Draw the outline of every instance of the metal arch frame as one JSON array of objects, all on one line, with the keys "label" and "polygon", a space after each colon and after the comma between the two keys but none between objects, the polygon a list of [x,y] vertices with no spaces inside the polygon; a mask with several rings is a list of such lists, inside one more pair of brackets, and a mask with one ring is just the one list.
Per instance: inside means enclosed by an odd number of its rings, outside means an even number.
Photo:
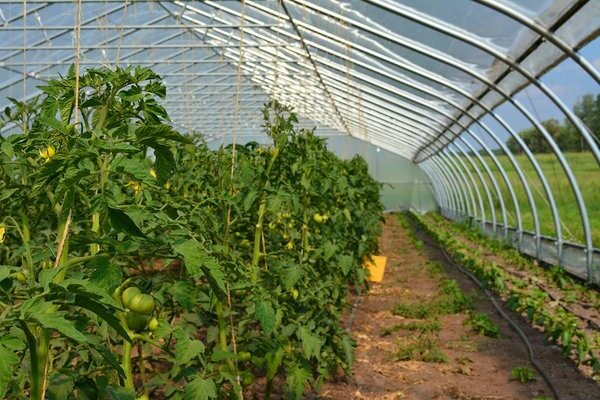
[{"label": "metal arch frame", "polygon": [[467,215],[472,216],[476,220],[481,216],[478,214],[477,203],[474,192],[466,176],[454,159],[444,152],[440,152],[437,156],[441,163],[447,165],[449,168],[450,173],[459,184],[465,195],[465,200],[467,204]]},{"label": "metal arch frame", "polygon": [[438,171],[441,176],[448,186],[451,194],[453,195],[457,214],[463,216],[469,216],[468,207],[468,202],[465,193],[463,193],[462,188],[458,183],[458,179],[453,179],[453,175],[449,171],[447,167],[441,163],[439,157],[434,157],[436,158],[431,158],[431,163],[432,167]]},{"label": "metal arch frame", "polygon": [[[444,147],[453,145],[452,144],[452,140],[455,140],[453,139],[449,142],[448,142],[444,145],[443,145]],[[449,132],[453,134],[457,133],[455,132],[453,132],[452,129],[449,128]],[[582,216],[585,225],[586,218],[585,218]],[[580,213],[582,210],[580,206],[580,208]],[[443,139],[447,139],[445,136]],[[583,204],[585,208],[585,204],[583,202]],[[560,154],[561,152],[559,151],[558,153]],[[440,141],[438,143],[442,141],[440,139]],[[574,189],[572,190],[576,190],[578,189]],[[440,149],[436,150],[439,151]],[[452,126],[451,124],[450,127]],[[568,176],[568,171],[567,174]],[[577,193],[576,196],[577,198]],[[572,186],[573,188],[573,185]],[[558,230],[557,231],[558,233]]]},{"label": "metal arch frame", "polygon": [[439,177],[431,171],[429,167],[426,163],[421,169],[432,184],[432,186],[437,203],[443,215],[446,214],[447,210],[450,210],[452,207],[447,189],[444,184],[439,181]]},{"label": "metal arch frame", "polygon": [[[466,33],[458,31],[449,27],[438,24],[416,15],[408,13],[387,3],[383,3],[379,0],[364,0],[381,8],[419,24],[434,30],[477,48],[492,56],[520,74],[536,86],[557,106],[576,128],[580,133],[590,148],[596,159],[600,165],[600,151],[593,138],[588,130],[574,113],[566,107],[562,101],[545,85],[537,78],[519,64],[492,47]],[[295,2],[304,3],[304,0],[291,0]]]},{"label": "metal arch frame", "polygon": [[424,165],[422,169],[421,169],[425,174],[432,184],[435,193],[437,193],[437,205],[441,208],[443,215],[446,210],[453,208],[453,204],[451,202],[450,196],[445,185],[440,181],[440,177],[435,174],[430,168],[429,165]]},{"label": "metal arch frame", "polygon": [[[557,233],[557,245],[559,248],[559,255],[562,251],[562,240],[560,220],[558,216],[557,208],[550,189],[545,177],[541,171],[536,159],[528,156],[536,168],[536,172],[542,182],[545,191],[550,203],[550,207],[552,211],[555,224],[555,230]],[[586,230],[587,212],[581,196],[577,183],[572,178],[571,183],[576,198],[579,198],[578,205],[582,214],[582,219],[585,233]],[[538,123],[522,108],[518,107],[519,110],[524,113],[529,120],[543,133],[547,141],[552,142],[551,136],[545,132],[545,128]],[[561,166],[567,175],[567,176],[571,175],[570,168],[563,158],[561,161],[562,154],[558,151],[557,156],[561,162]],[[481,107],[488,110],[491,113],[491,110],[484,105],[478,102]],[[371,67],[370,69],[373,71],[381,74],[381,72]],[[539,241],[540,234],[535,233],[536,239]],[[507,124],[503,124],[508,130]],[[496,117],[495,113],[492,114]]]},{"label": "metal arch frame", "polygon": [[[457,148],[459,153],[468,160],[475,172],[478,177],[481,184],[484,189],[488,201],[488,205],[491,215],[492,219],[492,223],[494,235],[498,234],[497,230],[498,224],[496,212],[493,197],[489,189],[487,182],[484,178],[479,168],[468,152],[464,151],[464,149],[457,143],[452,144]],[[496,193],[497,196],[502,196],[498,190]],[[485,230],[485,224],[482,225],[483,230]]]},{"label": "metal arch frame", "polygon": [[[562,251],[562,240],[560,220],[557,209],[556,204],[554,200],[553,195],[548,183],[535,158],[528,155],[528,157],[534,165],[538,176],[542,182],[546,195],[550,203],[550,207],[552,211],[554,221],[555,229],[558,238],[557,245],[559,248],[559,253],[563,252]],[[477,102],[479,106],[488,111],[488,113],[492,114],[494,118],[500,122],[503,126],[506,129],[519,141],[520,137],[505,123],[490,109],[478,100],[467,94],[462,90],[455,87],[450,88],[454,90],[459,93],[468,98],[473,102]],[[374,72],[387,77],[393,79],[395,78],[389,76],[391,75],[382,73],[382,71],[375,68],[367,64],[351,59],[356,63]],[[528,119],[533,122],[535,126],[543,132],[546,130],[535,120],[527,113],[525,109],[518,107],[519,111],[523,112]],[[427,79],[435,81],[444,85],[448,87],[448,85],[443,82],[440,82],[431,78],[431,76],[424,76],[422,72],[411,69],[411,72],[419,74],[421,76],[423,76]],[[321,50],[326,51],[331,54],[340,57],[344,57],[338,53],[326,48],[322,46],[317,45]],[[539,242],[535,245],[538,247],[538,254],[540,245],[539,240],[541,234],[537,228],[536,230],[536,238]],[[576,182],[573,189],[577,198],[579,190]],[[562,166],[564,170],[569,170],[568,164],[564,163]],[[546,131],[544,136],[548,139],[552,140],[550,135]],[[457,106],[446,99],[442,100],[452,105]],[[459,108],[463,114],[468,114],[463,108]],[[411,86],[410,83],[402,82],[404,84]],[[475,120],[475,117],[470,116],[471,120]],[[329,65],[336,64],[330,61]],[[422,87],[416,89],[423,91]],[[583,214],[587,214],[585,210],[583,210]],[[503,97],[508,97],[502,93]],[[438,97],[442,99],[442,95]],[[338,41],[342,41],[338,39]],[[455,121],[452,122],[456,123]]]},{"label": "metal arch frame", "polygon": [[[514,207],[517,221],[517,232],[522,234],[523,230],[522,216],[520,209],[520,205],[514,189],[512,180],[508,176],[504,168],[493,151],[489,147],[481,138],[470,130],[465,131],[472,139],[476,141],[479,146],[484,149],[489,156],[500,173],[507,188]],[[508,226],[504,226],[504,236],[507,237],[508,233]],[[467,140],[463,138],[463,143],[468,144]],[[487,161],[483,164],[487,166]],[[520,239],[519,237],[519,247],[520,245]],[[508,219],[506,219],[506,220],[508,224]]]},{"label": "metal arch frame", "polygon": [[[519,168],[517,163],[516,169],[517,168]],[[538,236],[540,235],[535,235]],[[533,209],[535,209],[534,207]],[[539,229],[538,230],[539,232]]]},{"label": "metal arch frame", "polygon": [[480,4],[506,16],[518,22],[540,35],[543,39],[548,41],[561,50],[577,63],[583,69],[598,83],[600,84],[600,76],[592,65],[573,48],[566,43],[546,27],[520,13],[516,13],[511,9],[502,4],[492,0],[471,0],[476,3]]},{"label": "metal arch frame", "polygon": [[[482,231],[486,225],[487,221],[484,203],[479,187],[476,183],[472,173],[470,169],[466,165],[463,160],[456,152],[452,147],[448,146],[445,150],[454,156],[454,158],[458,161],[459,167],[461,167],[467,175],[472,186],[475,190],[475,193],[479,204],[481,219]],[[482,182],[483,186],[486,183]],[[476,169],[475,165],[472,166]],[[495,221],[494,224],[495,227]]]},{"label": "metal arch frame", "polygon": [[[194,7],[184,4],[180,1],[175,1],[172,3],[179,7],[193,12],[197,14],[203,15],[204,11]],[[241,19],[242,15],[234,11],[222,6],[217,7],[217,5],[212,2],[206,1],[205,4],[215,9],[228,9],[229,13],[236,16]],[[332,102],[332,105],[334,113],[339,114],[336,109],[335,103]],[[318,76],[320,75],[315,65],[313,72]],[[307,54],[305,57],[310,60],[311,54],[306,50]],[[351,137],[352,136],[351,132],[346,128],[345,129]],[[251,20],[252,18],[245,16],[243,17],[247,20]],[[340,121],[341,125],[344,126],[344,122],[341,118]],[[323,86],[324,91],[327,92],[327,87]],[[338,119],[342,117],[338,115]],[[262,51],[263,49],[258,48]]]},{"label": "metal arch frame", "polygon": [[[176,2],[177,6],[189,11],[193,12],[195,14],[200,15],[204,17],[209,17],[209,14],[202,10],[187,5],[180,2]],[[213,30],[213,38],[217,40],[224,40],[223,38],[214,36],[214,33],[219,31],[217,30]],[[264,58],[259,56],[261,59],[256,61],[257,65],[261,62],[265,62]],[[211,20],[217,19],[222,21],[226,21],[220,18],[217,18],[213,15]],[[282,59],[277,59],[274,61],[277,66],[278,61],[284,63]],[[190,19],[194,20],[191,17],[182,15],[182,18]],[[239,57],[231,57],[234,61],[239,60]],[[247,32],[250,34],[255,36],[257,34],[252,32]],[[230,32],[228,39],[232,38],[231,34]],[[309,69],[312,74],[314,71]],[[236,15],[237,17],[241,17],[241,15]],[[234,38],[234,40],[239,40],[238,38]],[[268,89],[266,93],[269,93]]]},{"label": "metal arch frame", "polygon": [[[562,245],[563,243],[561,231],[560,220],[558,217],[557,208],[548,184],[537,162],[534,157],[528,157],[536,167],[536,172],[540,178],[547,196],[550,202],[550,207],[552,211],[555,224],[555,228],[557,239],[558,253],[562,255]],[[584,228],[584,232],[587,230],[585,226],[587,220],[587,212],[580,191],[568,164],[561,152],[553,150],[559,159],[563,169],[569,179],[579,206]],[[542,125],[536,120],[522,107],[517,107],[542,133],[545,138],[551,145],[551,147],[555,147],[553,140]],[[495,117],[497,116],[486,106],[477,99],[471,98],[471,96],[465,96],[477,102],[479,106],[483,108]],[[372,71],[383,75],[381,71],[367,65],[366,67]],[[320,46],[322,51],[328,51],[331,55],[337,52],[330,51]],[[458,92],[464,95],[459,89]],[[364,63],[357,62],[360,64],[364,65]],[[416,73],[413,69],[411,72]],[[335,54],[339,57],[339,53]],[[540,235],[536,234],[536,238]],[[389,77],[389,75],[384,76]]]},{"label": "metal arch frame", "polygon": [[449,175],[445,168],[440,165],[438,157],[433,157],[428,160],[431,168],[437,171],[443,182],[445,182],[447,186],[449,193],[453,197],[454,201],[454,211],[459,218],[464,218],[468,216],[466,208],[466,203],[464,199],[462,191],[460,189],[456,180],[453,180],[451,175]]},{"label": "metal arch frame", "polygon": [[[399,65],[399,62],[395,60],[387,59],[376,53],[371,51],[367,51],[359,45],[351,44],[352,48],[357,48],[361,51],[371,56],[374,56],[392,64],[433,81],[451,89],[459,93],[472,100],[476,100],[483,109],[488,108],[485,105],[463,91],[463,90],[448,84],[440,80],[432,79],[432,75],[424,75],[424,73],[413,68],[408,69],[405,65]],[[526,110],[515,101],[510,102],[522,113],[542,132],[545,130]],[[558,252],[562,254],[562,245],[563,241],[560,233],[561,229],[560,222],[557,220],[555,211],[553,216],[555,223],[555,230],[557,233],[557,245],[559,248]],[[547,197],[548,195],[549,185],[545,182],[544,186]],[[555,201],[551,200],[551,209],[556,210],[556,206],[552,204]],[[339,38],[334,37],[333,40],[344,42]],[[319,31],[318,34],[323,38],[323,32]],[[506,99],[508,96],[500,92]],[[308,28],[317,31],[315,27]],[[578,190],[575,186],[574,191]],[[540,179],[544,181],[545,177]],[[330,39],[332,36],[328,36]],[[508,100],[512,100],[509,97]]]},{"label": "metal arch frame", "polygon": [[[415,21],[445,34],[472,45],[494,56],[516,70],[529,81],[537,86],[565,115],[576,127],[588,144],[593,152],[598,152],[594,142],[590,140],[589,133],[578,121],[577,117],[573,115],[555,95],[541,82],[522,67],[489,46],[483,45],[467,35],[462,34],[453,30],[433,25],[430,21],[426,21],[420,18],[402,13],[402,16],[412,20],[416,19],[420,21]],[[591,275],[591,254],[593,247],[591,240],[591,230],[585,225],[589,225],[589,220],[587,217],[587,211],[580,195],[578,185],[570,182],[576,198],[581,216],[586,240],[588,275]],[[568,164],[560,164],[568,177],[570,174]],[[536,231],[536,245],[539,254],[540,238],[540,234]],[[555,218],[555,228],[556,232],[561,231],[560,222]],[[562,251],[562,238],[558,238],[557,245],[561,254]],[[319,12],[324,13],[320,7],[309,5],[308,7]],[[348,19],[335,13],[329,13],[329,15],[333,14],[336,18],[343,19],[348,23]],[[294,0],[294,2],[307,6],[304,1],[298,1]],[[556,218],[556,208],[551,206],[554,216]],[[352,21],[350,24],[357,25],[356,21]],[[382,5],[384,9],[390,5]],[[505,97],[503,91],[498,91]],[[597,161],[598,159],[597,154],[595,154]],[[558,155],[560,161],[561,156]],[[451,125],[447,128],[450,129]]]}]

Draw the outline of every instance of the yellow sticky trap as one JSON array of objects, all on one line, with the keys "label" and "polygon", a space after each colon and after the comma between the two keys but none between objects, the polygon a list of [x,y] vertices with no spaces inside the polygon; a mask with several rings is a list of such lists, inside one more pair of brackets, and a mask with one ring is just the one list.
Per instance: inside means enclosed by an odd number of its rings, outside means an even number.
[{"label": "yellow sticky trap", "polygon": [[376,256],[374,255],[365,261],[365,267],[370,271],[370,276],[368,277],[369,281],[373,282],[378,283],[382,282],[387,261],[387,257],[383,256]]}]

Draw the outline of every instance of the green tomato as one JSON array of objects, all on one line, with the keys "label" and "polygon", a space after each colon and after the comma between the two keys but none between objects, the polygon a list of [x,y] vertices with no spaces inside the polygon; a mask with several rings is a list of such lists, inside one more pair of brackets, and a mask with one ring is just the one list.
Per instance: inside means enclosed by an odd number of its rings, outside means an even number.
[{"label": "green tomato", "polygon": [[19,271],[19,272],[14,273],[13,275],[17,280],[18,281],[22,283],[26,282],[26,277],[24,273]]},{"label": "green tomato", "polygon": [[129,329],[135,332],[140,332],[146,329],[150,318],[148,316],[139,314],[131,311],[127,313],[127,325]]},{"label": "green tomato", "polygon": [[149,400],[149,399],[148,395],[144,394],[140,395],[142,396],[137,397],[137,399],[135,400]]},{"label": "green tomato", "polygon": [[244,361],[249,361],[251,358],[251,354],[250,352],[240,351],[242,352],[238,352],[237,356],[238,356],[239,361],[246,362]]},{"label": "green tomato", "polygon": [[133,286],[126,288],[123,292],[121,298],[123,305],[124,306],[128,308],[131,301],[134,296],[141,293],[140,289],[134,286]]},{"label": "green tomato", "polygon": [[247,387],[253,384],[255,380],[255,376],[252,373],[248,371],[244,371],[241,376],[242,380],[242,386]]},{"label": "green tomato", "polygon": [[148,324],[148,329],[153,332],[154,330],[155,332],[158,327],[159,323],[160,322],[156,319],[158,318],[153,317]]},{"label": "green tomato", "polygon": [[154,309],[155,305],[153,297],[147,294],[138,293],[132,297],[128,304],[128,308],[132,311],[141,314],[146,315],[151,313]]},{"label": "green tomato", "polygon": [[243,239],[240,243],[240,245],[244,248],[250,248],[251,245],[249,240],[247,239]]},{"label": "green tomato", "polygon": [[323,221],[323,216],[318,213],[315,213],[313,216],[313,220],[318,223],[322,223]]},{"label": "green tomato", "polygon": [[295,301],[299,296],[299,291],[296,289],[292,289],[291,294],[292,292],[292,297]]}]

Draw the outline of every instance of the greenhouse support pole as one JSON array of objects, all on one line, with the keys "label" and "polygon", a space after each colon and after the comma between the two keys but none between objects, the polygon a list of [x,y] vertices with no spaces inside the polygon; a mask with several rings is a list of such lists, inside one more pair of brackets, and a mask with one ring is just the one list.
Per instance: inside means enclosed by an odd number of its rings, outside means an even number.
[{"label": "greenhouse support pole", "polygon": [[[489,147],[480,137],[470,130],[465,131],[481,146],[492,159],[496,167],[500,172],[503,179],[509,191],[510,196],[513,202],[517,220],[518,248],[520,251],[522,248],[522,244],[523,224],[521,210],[512,182],[509,177],[504,168],[493,151]],[[508,237],[508,224],[505,228],[505,237]],[[522,185],[527,185],[526,180]]]},{"label": "greenhouse support pole", "polygon": [[446,181],[452,189],[455,194],[457,200],[456,209],[456,213],[463,218],[470,215],[470,208],[469,203],[467,199],[467,195],[457,177],[449,170],[448,166],[441,161],[440,157],[436,157],[434,160],[432,157],[432,163],[440,172],[444,176]]},{"label": "greenhouse support pole", "polygon": [[[459,153],[459,159],[466,158],[475,172],[478,177],[485,192],[488,202],[488,204],[492,219],[492,224],[494,236],[497,236],[497,219],[496,212],[494,204],[493,197],[489,189],[487,182],[484,178],[479,168],[472,158],[457,142],[453,143]],[[483,230],[485,233],[486,225],[487,224],[483,224]],[[482,209],[484,208],[483,202],[481,205]],[[480,185],[473,184],[477,187]],[[468,168],[467,171],[471,171]]]},{"label": "greenhouse support pole", "polygon": [[427,172],[432,177],[434,182],[438,188],[439,192],[444,194],[442,197],[444,200],[443,204],[445,209],[444,211],[444,215],[448,214],[451,210],[455,208],[453,195],[447,185],[437,171],[429,163],[424,166],[423,170]]},{"label": "greenhouse support pole", "polygon": [[442,193],[442,189],[439,187],[435,177],[426,169],[421,169],[431,184],[435,199],[441,214],[443,215],[447,206],[444,198]]},{"label": "greenhouse support pole", "polygon": [[471,201],[469,210],[469,214],[472,218],[470,222],[471,223],[478,221],[482,216],[478,212],[477,201],[475,200],[475,196],[474,191],[469,182],[466,176],[461,169],[456,161],[449,155],[445,152],[440,152],[439,155],[441,160],[445,162],[453,172],[455,177],[457,177],[463,189],[468,196]]},{"label": "greenhouse support pole", "polygon": [[419,166],[434,179],[432,180],[436,185],[440,193],[443,193],[442,199],[443,199],[442,215],[450,218],[452,216],[450,214],[451,210],[455,209],[454,202],[448,188],[445,183],[441,179],[436,170],[428,163],[423,163],[425,164]]},{"label": "greenhouse support pole", "polygon": [[[493,186],[500,204],[502,217],[503,237],[506,238],[508,231],[507,232],[508,224],[507,213],[503,195],[501,191],[495,176],[489,167],[487,163],[483,158],[479,152],[461,135],[457,138],[468,148],[468,151],[463,151],[464,154],[468,155],[470,152],[476,156],[476,157],[483,166]],[[493,201],[493,199],[490,206],[494,211],[496,207]],[[496,228],[494,232],[495,236],[499,236],[499,231],[498,233]],[[454,144],[461,149],[463,149],[456,143]],[[495,219],[495,210],[492,215]]]}]

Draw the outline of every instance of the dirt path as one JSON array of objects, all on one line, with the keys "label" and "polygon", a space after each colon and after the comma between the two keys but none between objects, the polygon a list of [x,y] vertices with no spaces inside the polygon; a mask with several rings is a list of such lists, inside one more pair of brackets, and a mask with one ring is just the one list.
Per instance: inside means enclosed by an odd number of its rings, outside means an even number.
[{"label": "dirt path", "polygon": [[[505,321],[496,314],[489,300],[477,291],[474,284],[456,271],[441,265],[443,260],[438,250],[427,245],[422,249],[416,248],[394,216],[388,216],[381,241],[381,253],[389,258],[383,283],[374,287],[363,300],[357,312],[352,334],[357,343],[355,364],[352,378],[326,384],[320,395],[320,399],[467,399],[472,400],[553,398],[549,388],[537,373],[533,381],[523,384],[512,378],[511,368],[524,367],[534,370],[528,361],[525,347]],[[467,312],[438,316],[425,320],[434,324],[436,318],[439,322],[439,331],[421,333],[402,328],[384,336],[383,331],[398,324],[422,326],[424,321],[393,314],[391,310],[400,302],[407,304],[435,304],[441,299],[440,284],[448,278],[455,279],[464,293],[472,295],[474,311],[486,313],[500,331],[498,339],[478,335],[463,323],[467,318]],[[600,399],[600,385],[579,375],[573,365],[561,358],[560,352],[549,348],[539,333],[531,329],[526,334],[531,334],[540,359],[544,363],[553,364],[552,375],[560,374],[560,388],[564,399]],[[442,362],[414,361],[414,350],[406,361],[398,361],[398,352],[416,341],[418,337],[431,339],[438,346],[431,346],[425,356]]]}]

